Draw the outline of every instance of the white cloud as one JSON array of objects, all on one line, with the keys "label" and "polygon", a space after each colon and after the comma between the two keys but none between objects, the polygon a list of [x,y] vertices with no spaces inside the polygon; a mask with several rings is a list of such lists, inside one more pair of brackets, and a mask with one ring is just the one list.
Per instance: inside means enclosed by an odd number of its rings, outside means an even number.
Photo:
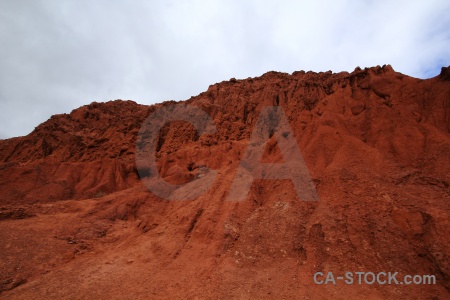
[{"label": "white cloud", "polygon": [[291,72],[296,70],[333,71],[352,70],[357,66],[363,67],[389,63],[399,72],[423,78],[437,75],[441,66],[450,64],[450,3],[446,1],[271,1],[64,1],[48,1],[0,1],[0,131],[4,136],[25,135],[52,114],[67,112],[86,103],[121,98],[148,104],[170,99],[182,100],[206,90],[209,85],[232,77],[241,78],[260,75],[269,70]]}]

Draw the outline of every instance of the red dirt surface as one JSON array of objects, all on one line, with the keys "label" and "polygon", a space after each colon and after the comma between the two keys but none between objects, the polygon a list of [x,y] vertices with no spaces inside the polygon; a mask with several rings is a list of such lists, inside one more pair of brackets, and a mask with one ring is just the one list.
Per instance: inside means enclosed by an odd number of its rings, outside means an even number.
[{"label": "red dirt surface", "polygon": [[[193,126],[185,122],[172,122],[160,131],[158,161],[160,173],[168,182],[179,183],[195,179],[201,165],[218,171],[210,191],[191,201],[167,201],[154,196],[139,180],[135,160],[135,141],[141,124],[150,113],[171,102],[148,106],[120,100],[86,105],[67,114],[53,116],[26,136],[0,141],[0,299],[362,299],[450,299],[450,187],[450,66],[435,78],[420,80],[395,72],[389,65],[339,73],[295,72],[291,74],[269,72],[260,77],[241,80],[233,79],[212,85],[207,91],[184,102],[201,108],[209,114],[217,126],[217,134],[197,137]],[[274,105],[283,106],[320,197],[319,202],[305,202],[298,198],[290,180],[255,180],[245,202],[226,202],[227,195],[261,108]],[[337,276],[359,271],[368,272],[399,272],[398,279],[407,274],[436,275],[435,285],[421,285],[337,284],[319,285],[313,282],[315,272],[332,272]],[[279,162],[279,151],[272,140],[266,150],[264,161]]]}]

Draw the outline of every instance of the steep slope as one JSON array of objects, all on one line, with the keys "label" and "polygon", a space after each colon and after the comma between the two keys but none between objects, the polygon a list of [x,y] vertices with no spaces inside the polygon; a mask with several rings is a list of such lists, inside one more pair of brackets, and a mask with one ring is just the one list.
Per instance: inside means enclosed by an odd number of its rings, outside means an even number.
[{"label": "steep slope", "polygon": [[[269,72],[260,77],[241,80],[233,79],[210,86],[207,91],[184,102],[202,109],[211,116],[217,128],[216,134],[198,136],[192,126],[185,122],[172,122],[161,130],[158,145],[158,168],[162,177],[171,183],[196,182],[203,165],[218,172],[209,192],[191,201],[169,201],[161,199],[149,192],[139,179],[135,159],[135,145],[138,132],[147,115],[174,101],[151,106],[139,105],[131,101],[115,101],[89,104],[64,115],[54,116],[27,136],[0,141],[0,240],[0,270],[0,297],[11,298],[49,297],[182,298],[285,298],[289,299],[358,298],[362,295],[372,298],[447,298],[449,293],[450,213],[450,68],[443,68],[439,76],[426,80],[415,79],[396,72],[389,66],[337,73],[295,72],[291,74]],[[263,106],[283,106],[320,197],[319,202],[305,202],[298,198],[290,180],[255,180],[245,202],[231,202],[226,200],[233,178]],[[314,273],[331,271],[338,276],[348,272],[399,272],[399,278],[406,274],[434,274],[438,280],[436,285],[347,285],[342,282],[335,285],[316,285],[313,280]],[[264,161],[280,162],[280,152],[273,137],[266,147]]]}]

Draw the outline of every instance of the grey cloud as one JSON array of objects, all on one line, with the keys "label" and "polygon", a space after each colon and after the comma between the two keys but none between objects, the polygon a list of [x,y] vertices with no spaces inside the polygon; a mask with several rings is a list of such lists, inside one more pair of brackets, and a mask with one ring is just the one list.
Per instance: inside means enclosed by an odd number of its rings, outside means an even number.
[{"label": "grey cloud", "polygon": [[332,1],[157,1],[20,1],[0,1],[0,130],[0,138],[26,134],[53,114],[66,112],[93,101],[104,101],[121,98],[149,104],[170,99],[182,100],[206,90],[209,85],[232,77],[241,78],[257,76],[271,70],[290,72],[297,70],[332,71],[352,71],[357,65],[362,67],[389,63],[398,71],[413,76],[425,78],[437,75],[442,65],[450,65],[450,4],[446,1]]}]

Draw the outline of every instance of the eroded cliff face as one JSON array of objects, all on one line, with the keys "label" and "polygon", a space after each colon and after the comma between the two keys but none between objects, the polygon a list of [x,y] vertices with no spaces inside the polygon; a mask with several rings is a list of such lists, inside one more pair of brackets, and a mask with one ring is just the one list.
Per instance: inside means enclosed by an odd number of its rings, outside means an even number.
[{"label": "eroded cliff face", "polygon": [[[166,181],[177,184],[196,181],[204,167],[218,171],[210,191],[191,201],[169,201],[158,198],[146,189],[139,178],[135,161],[136,135],[146,117],[159,108],[176,103],[172,101],[150,106],[119,100],[82,106],[68,114],[53,116],[27,136],[0,141],[0,239],[5,242],[0,244],[0,290],[4,290],[0,297],[82,297],[135,295],[139,297],[180,298],[321,298],[397,297],[442,298],[448,297],[450,238],[449,232],[450,192],[450,68],[442,68],[441,75],[427,80],[415,79],[396,72],[389,65],[339,73],[295,72],[291,74],[269,72],[260,77],[241,80],[233,79],[212,85],[207,91],[184,102],[200,108],[211,116],[217,128],[216,134],[198,136],[192,125],[186,122],[171,122],[160,131],[157,148],[158,171]],[[305,202],[298,198],[290,180],[255,180],[245,202],[228,202],[226,197],[261,110],[264,106],[283,106],[320,198],[319,202]],[[315,285],[312,276],[319,271],[342,275],[348,271],[390,271],[402,274],[434,274],[439,282],[435,285]],[[267,145],[264,157],[265,162],[283,162],[273,137]]]}]

